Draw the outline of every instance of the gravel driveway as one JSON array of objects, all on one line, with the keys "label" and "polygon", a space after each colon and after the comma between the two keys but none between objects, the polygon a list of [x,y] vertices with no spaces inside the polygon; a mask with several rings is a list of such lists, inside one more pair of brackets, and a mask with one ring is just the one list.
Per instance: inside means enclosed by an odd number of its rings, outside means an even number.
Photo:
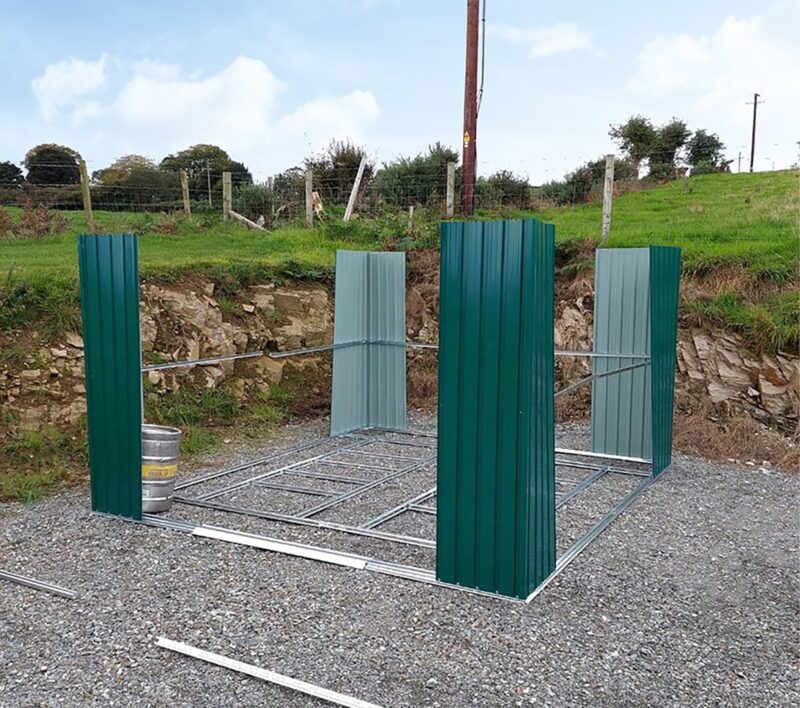
[{"label": "gravel driveway", "polygon": [[[716,464],[678,455],[671,469],[528,606],[190,536],[89,514],[87,490],[72,490],[30,506],[0,505],[0,567],[75,589],[79,598],[70,600],[0,581],[0,705],[314,706],[323,704],[306,696],[157,648],[155,637],[164,636],[387,706],[626,705],[771,705],[800,705],[798,598],[798,476],[757,467]],[[280,439],[196,461],[194,467],[208,469],[320,434],[320,422],[290,427]],[[320,531],[300,530],[319,544]]]}]

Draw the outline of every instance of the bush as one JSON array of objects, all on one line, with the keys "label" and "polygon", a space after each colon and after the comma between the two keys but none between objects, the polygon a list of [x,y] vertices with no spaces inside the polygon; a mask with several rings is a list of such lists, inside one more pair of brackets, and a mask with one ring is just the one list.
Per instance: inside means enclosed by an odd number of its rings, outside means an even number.
[{"label": "bush", "polygon": [[[369,191],[371,197],[390,205],[404,207],[414,204],[433,204],[443,201],[446,195],[447,165],[451,162],[458,163],[459,156],[455,150],[445,147],[441,143],[437,142],[429,146],[427,154],[420,154],[413,158],[401,157],[384,165],[376,174]],[[460,189],[461,179],[461,170],[456,169],[456,189]]]},{"label": "bush", "polygon": [[271,216],[274,206],[274,192],[265,185],[249,184],[251,185],[244,185],[235,190],[233,197],[233,209],[238,213],[256,222],[259,217],[263,215],[266,223],[270,224],[271,220]]},{"label": "bush", "polygon": [[[305,168],[312,170],[314,190],[318,192],[325,205],[345,205],[348,201],[362,158],[367,156],[366,149],[346,141],[332,140],[328,147],[320,153],[305,160]],[[368,160],[364,170],[357,200],[363,196],[374,172],[374,164]]]}]

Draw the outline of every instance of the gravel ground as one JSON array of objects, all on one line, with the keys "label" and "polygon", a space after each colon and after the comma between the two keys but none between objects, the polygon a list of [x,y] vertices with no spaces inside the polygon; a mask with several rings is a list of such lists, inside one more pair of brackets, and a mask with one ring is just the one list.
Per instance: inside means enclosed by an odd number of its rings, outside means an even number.
[{"label": "gravel ground", "polygon": [[[671,469],[528,606],[257,550],[89,514],[87,490],[73,490],[30,506],[0,505],[0,567],[72,588],[80,597],[70,600],[0,581],[0,705],[182,705],[325,706],[303,695],[157,648],[155,637],[165,636],[387,706],[626,705],[795,705],[800,704],[797,476],[757,467],[722,465],[678,455]],[[432,567],[432,551],[180,505],[173,516]],[[608,476],[558,514],[559,549],[590,527],[636,480]],[[226,451],[193,464],[200,471],[236,464],[321,435],[322,422],[288,428],[279,440]],[[386,525],[385,530],[431,536],[431,516],[407,514]],[[413,484],[398,483],[381,504],[424,490],[431,477],[421,473]],[[579,445],[587,432],[578,425],[561,429],[560,441]],[[291,508],[279,491],[255,489]],[[220,487],[219,480],[186,490],[199,493]],[[431,426],[431,420],[417,417],[414,427]],[[342,512],[342,520],[358,510],[356,503]],[[309,487],[316,481],[305,476],[296,483]]]}]

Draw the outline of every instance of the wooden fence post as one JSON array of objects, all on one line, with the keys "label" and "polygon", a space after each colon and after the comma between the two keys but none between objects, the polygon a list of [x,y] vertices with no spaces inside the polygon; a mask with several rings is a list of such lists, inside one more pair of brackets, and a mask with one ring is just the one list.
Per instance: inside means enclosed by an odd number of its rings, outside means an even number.
[{"label": "wooden fence post", "polygon": [[313,227],[313,177],[312,170],[308,169],[305,173],[305,222],[308,227]]},{"label": "wooden fence post", "polygon": [[188,174],[186,170],[180,170],[180,178],[184,212],[189,216],[191,213],[191,208],[188,181]]},{"label": "wooden fence post", "polygon": [[222,176],[223,192],[223,218],[226,220],[230,218],[230,213],[232,210],[232,178],[230,172],[223,172]]},{"label": "wooden fence post", "polygon": [[613,196],[614,174],[615,156],[612,154],[607,154],[606,159],[604,185],[601,236],[601,243],[605,242],[608,237],[610,230],[611,212]]},{"label": "wooden fence post", "polygon": [[366,156],[363,156],[360,162],[356,177],[353,185],[346,209],[343,219],[346,222],[350,220],[355,204],[355,203],[359,190],[366,164]]},{"label": "wooden fence post", "polygon": [[446,200],[446,218],[453,218],[454,214],[455,192],[455,174],[456,166],[455,162],[448,162],[447,167]]},{"label": "wooden fence post", "polygon": [[90,233],[94,233],[95,229],[91,200],[90,186],[86,164],[84,160],[80,159],[78,163],[80,175],[82,195],[83,206],[86,218],[87,228]]}]

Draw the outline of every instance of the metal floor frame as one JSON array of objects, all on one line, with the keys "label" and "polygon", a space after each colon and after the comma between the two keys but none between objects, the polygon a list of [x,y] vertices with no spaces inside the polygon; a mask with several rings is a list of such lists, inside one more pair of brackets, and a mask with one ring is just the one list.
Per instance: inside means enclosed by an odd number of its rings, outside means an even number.
[{"label": "metal floor frame", "polygon": [[[244,464],[210,472],[186,480],[176,485],[175,503],[302,526],[316,528],[436,550],[436,540],[380,530],[380,526],[406,513],[436,515],[436,506],[429,503],[436,496],[436,487],[429,488],[355,525],[317,518],[319,514],[412,473],[436,465],[436,434],[419,431],[399,431],[370,428],[334,437],[326,437],[296,445]],[[599,454],[586,451],[556,448],[556,512],[562,509],[607,475],[631,475],[641,480],[585,534],[557,558],[555,569],[524,601],[529,603],[653,483],[651,462],[646,459]],[[490,592],[442,582],[436,579],[436,571],[299,543],[207,525],[197,525],[169,517],[144,514],[145,524],[189,532],[196,535],[380,573],[459,590],[519,602],[523,600]],[[313,497],[321,501],[293,514],[232,504],[219,500],[224,496],[251,486]],[[190,488],[262,466],[272,468],[202,494],[191,495]],[[352,488],[337,492],[297,485],[295,476],[346,484]],[[342,474],[320,472],[306,468],[319,464],[342,468]],[[574,480],[559,473],[560,469],[574,470],[586,476]],[[377,452],[367,449],[373,445],[398,448],[396,452]],[[383,475],[374,479],[358,475],[359,469],[372,473],[384,471]],[[287,463],[283,458],[304,454],[302,459]],[[333,450],[319,451],[322,446],[334,444]],[[359,461],[335,459],[342,454]],[[393,467],[381,466],[378,462],[391,463]]]}]

